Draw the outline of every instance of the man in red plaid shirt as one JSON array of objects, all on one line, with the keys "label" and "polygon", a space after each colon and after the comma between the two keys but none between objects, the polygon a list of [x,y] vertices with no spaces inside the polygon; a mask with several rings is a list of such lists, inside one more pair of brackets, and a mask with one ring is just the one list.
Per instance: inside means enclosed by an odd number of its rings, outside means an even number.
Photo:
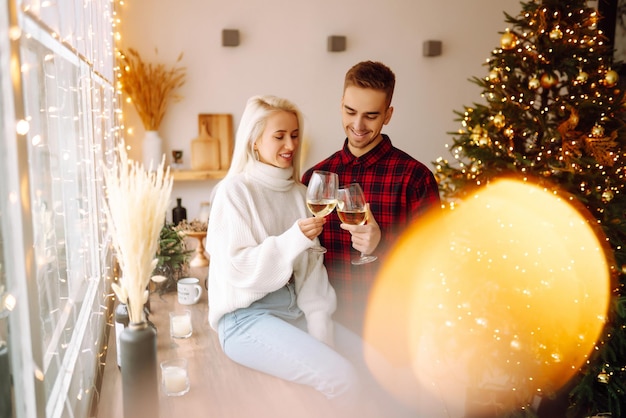
[{"label": "man in red plaid shirt", "polygon": [[[342,121],[346,136],[343,148],[306,171],[301,180],[307,185],[314,170],[323,170],[338,173],[340,186],[355,182],[361,185],[369,205],[368,219],[365,225],[355,225],[341,224],[335,211],[329,215],[320,238],[321,244],[329,250],[324,256],[329,278],[337,294],[337,309],[334,319],[362,335],[363,321],[369,293],[386,253],[409,224],[430,208],[439,206],[439,191],[434,175],[427,167],[406,153],[394,147],[387,135],[381,133],[383,126],[389,123],[393,112],[391,102],[395,84],[395,75],[388,67],[379,62],[365,61],[355,65],[346,73],[342,103]],[[361,253],[377,255],[378,260],[368,264],[352,265],[350,261]]]}]

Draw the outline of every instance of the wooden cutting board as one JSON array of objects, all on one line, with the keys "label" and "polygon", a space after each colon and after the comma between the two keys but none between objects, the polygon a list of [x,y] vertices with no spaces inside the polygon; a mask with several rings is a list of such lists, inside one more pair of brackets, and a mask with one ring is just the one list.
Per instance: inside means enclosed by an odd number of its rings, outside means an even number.
[{"label": "wooden cutting board", "polygon": [[219,140],[220,144],[220,170],[228,170],[230,166],[232,156],[234,140],[233,127],[233,119],[232,114],[199,114],[198,121],[198,131],[200,134],[202,125],[206,122],[209,135]]}]

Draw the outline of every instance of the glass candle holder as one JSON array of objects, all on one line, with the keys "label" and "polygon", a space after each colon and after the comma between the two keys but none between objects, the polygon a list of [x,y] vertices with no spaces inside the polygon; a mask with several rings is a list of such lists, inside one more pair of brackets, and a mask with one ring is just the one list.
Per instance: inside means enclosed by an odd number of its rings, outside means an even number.
[{"label": "glass candle holder", "polygon": [[187,360],[183,358],[175,359],[161,362],[160,366],[162,379],[162,386],[164,393],[168,396],[181,396],[187,393],[190,389],[187,365]]},{"label": "glass candle holder", "polygon": [[184,310],[182,311],[170,312],[170,334],[172,338],[182,339],[190,337],[192,334],[192,329],[191,314],[190,310]]}]

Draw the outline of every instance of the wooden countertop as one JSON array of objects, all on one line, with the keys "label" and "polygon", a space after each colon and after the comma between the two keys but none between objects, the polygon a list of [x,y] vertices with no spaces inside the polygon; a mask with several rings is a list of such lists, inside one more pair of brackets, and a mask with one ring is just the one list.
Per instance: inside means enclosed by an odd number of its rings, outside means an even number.
[{"label": "wooden countertop", "polygon": [[[206,290],[196,305],[179,305],[175,292],[162,295],[152,293],[150,301],[151,313],[150,318],[157,328],[157,362],[182,356],[188,360],[190,391],[181,397],[169,397],[163,394],[160,386],[160,418],[180,417],[187,418],[310,418],[329,417],[333,415],[326,399],[313,389],[281,380],[235,363],[224,354],[219,344],[217,333],[208,325],[208,306]],[[109,326],[111,333],[98,409],[97,418],[119,418],[123,416],[123,406],[121,374],[117,367],[114,328]],[[188,307],[192,313],[193,334],[190,338],[174,341],[169,334],[169,311]],[[196,268],[195,275],[204,283],[207,267],[200,269]]]}]

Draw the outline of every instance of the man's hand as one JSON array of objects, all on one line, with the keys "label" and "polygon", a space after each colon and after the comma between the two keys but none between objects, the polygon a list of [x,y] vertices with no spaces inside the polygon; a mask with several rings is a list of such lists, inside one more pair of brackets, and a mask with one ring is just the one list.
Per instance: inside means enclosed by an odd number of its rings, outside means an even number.
[{"label": "man's hand", "polygon": [[373,216],[370,210],[369,203],[366,205],[367,211],[366,224],[362,225],[352,225],[341,223],[341,228],[350,232],[352,236],[351,240],[353,248],[365,254],[372,254],[380,242],[381,238],[381,231],[379,226]]}]

